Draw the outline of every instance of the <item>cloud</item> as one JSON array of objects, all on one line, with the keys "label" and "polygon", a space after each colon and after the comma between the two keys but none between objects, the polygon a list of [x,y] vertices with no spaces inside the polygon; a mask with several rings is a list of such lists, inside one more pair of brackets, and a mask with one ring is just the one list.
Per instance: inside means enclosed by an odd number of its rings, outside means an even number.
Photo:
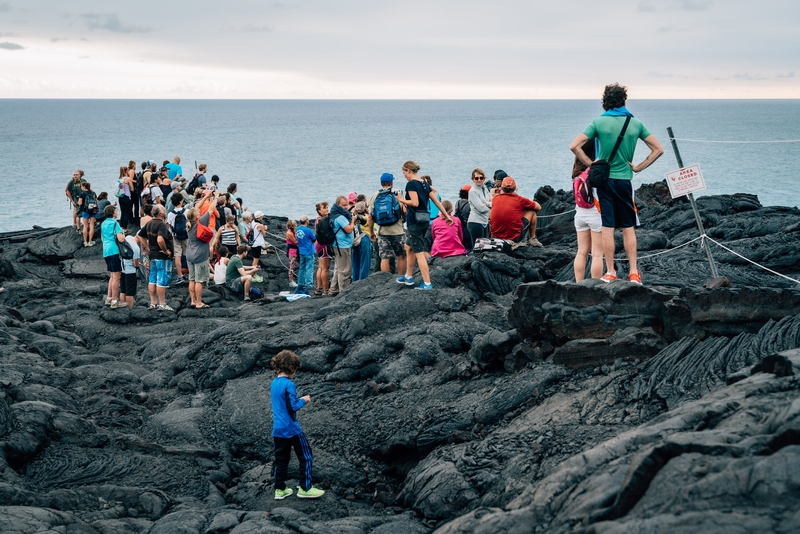
[{"label": "cloud", "polygon": [[752,75],[748,73],[737,73],[733,75],[733,78],[742,80],[751,81],[757,81],[766,79],[762,75],[756,74],[757,75]]},{"label": "cloud", "polygon": [[50,39],[50,41],[54,43],[63,41],[67,41],[70,39],[66,37],[55,37]]},{"label": "cloud", "polygon": [[7,12],[11,11],[11,8],[7,2],[2,2],[4,3],[0,3],[0,12]]},{"label": "cloud", "polygon": [[661,27],[660,27],[656,30],[657,32],[666,33],[674,31],[672,26],[663,26]]},{"label": "cloud", "polygon": [[258,25],[251,23],[241,27],[240,31],[252,33],[270,32],[274,31],[274,27],[263,25]]},{"label": "cloud", "polygon": [[26,47],[23,46],[16,43],[8,42],[0,42],[0,49],[10,50],[12,51],[25,49]]},{"label": "cloud", "polygon": [[649,77],[656,78],[672,78],[673,74],[662,73],[657,71],[651,71],[647,73],[648,78]]},{"label": "cloud", "polygon": [[686,11],[702,11],[707,9],[711,6],[712,2],[708,0],[681,0],[678,4],[678,9]]},{"label": "cloud", "polygon": [[785,74],[777,74],[777,78],[782,79],[794,78],[795,76],[795,72],[793,71],[791,71]]},{"label": "cloud", "polygon": [[105,30],[116,33],[148,33],[152,28],[125,25],[119,18],[117,14],[84,14],[83,17],[89,30]]},{"label": "cloud", "polygon": [[654,12],[656,11],[656,7],[651,3],[646,1],[640,1],[637,7],[638,11],[643,12]]}]

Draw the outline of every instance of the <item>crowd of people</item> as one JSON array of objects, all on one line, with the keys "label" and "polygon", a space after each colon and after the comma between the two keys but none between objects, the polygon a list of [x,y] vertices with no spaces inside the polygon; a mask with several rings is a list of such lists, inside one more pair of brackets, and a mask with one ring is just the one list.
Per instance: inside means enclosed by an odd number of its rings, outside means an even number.
[{"label": "crowd of people", "polygon": [[[172,310],[166,302],[166,290],[173,284],[188,283],[192,308],[208,308],[202,300],[202,288],[209,283],[223,284],[249,301],[253,284],[261,282],[260,257],[268,250],[266,221],[261,211],[250,212],[237,195],[237,183],[229,183],[223,193],[218,175],[206,178],[207,164],[199,164],[191,179],[184,178],[179,156],[158,166],[153,160],[121,166],[112,198],[107,192],[95,193],[81,170],[75,171],[65,190],[73,209],[73,222],[86,247],[94,246],[95,224],[99,224],[110,279],[105,303],[112,308],[134,306],[138,269],[146,274],[151,309]],[[472,170],[470,181],[458,191],[458,201],[443,200],[429,175],[420,175],[421,165],[409,160],[400,167],[405,181],[404,190],[394,189],[395,179],[391,173],[382,173],[371,196],[354,192],[337,197],[333,203],[317,202],[314,225],[308,215],[287,222],[285,236],[288,282],[297,295],[334,296],[371,273],[374,254],[379,258],[374,268],[388,273],[395,267],[398,283],[424,290],[432,289],[428,263],[431,258],[469,254],[481,240],[496,239],[518,246],[542,247],[536,236],[538,203],[519,195],[516,180],[501,169],[494,172],[491,181],[480,167]],[[584,278],[588,256],[591,250],[590,276],[609,282],[617,279],[614,264],[614,229],[622,228],[625,251],[630,262],[629,281],[642,283],[636,264],[636,240],[634,228],[638,223],[631,178],[652,163],[664,152],[655,137],[625,107],[627,96],[625,88],[613,83],[605,88],[603,98],[604,114],[593,121],[570,146],[575,155],[572,177],[576,203],[575,226],[579,245],[574,264],[576,282]],[[593,164],[610,159],[607,181],[597,188],[589,175]],[[640,165],[631,164],[637,140],[642,139],[651,151]],[[415,269],[419,269],[420,281],[414,280]],[[603,257],[608,267],[603,275]]]}]

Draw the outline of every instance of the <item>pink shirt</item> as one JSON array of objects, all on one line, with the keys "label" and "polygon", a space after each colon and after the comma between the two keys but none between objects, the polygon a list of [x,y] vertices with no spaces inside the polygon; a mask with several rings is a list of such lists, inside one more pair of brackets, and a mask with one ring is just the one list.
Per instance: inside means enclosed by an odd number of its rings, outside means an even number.
[{"label": "pink shirt", "polygon": [[447,257],[459,255],[466,255],[466,251],[462,243],[463,232],[461,222],[457,217],[453,217],[453,224],[449,226],[443,218],[437,217],[432,223],[431,231],[432,231],[433,242],[431,252],[431,256],[438,257]]}]

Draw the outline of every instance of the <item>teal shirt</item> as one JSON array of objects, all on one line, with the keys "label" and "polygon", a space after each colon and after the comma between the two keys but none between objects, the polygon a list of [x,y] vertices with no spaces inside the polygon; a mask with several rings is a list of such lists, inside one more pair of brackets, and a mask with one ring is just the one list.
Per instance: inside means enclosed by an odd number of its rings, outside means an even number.
[{"label": "teal shirt", "polygon": [[[633,172],[628,162],[632,162],[637,142],[639,138],[643,140],[652,135],[641,121],[635,118],[631,118],[623,140],[613,162],[612,161],[609,178],[629,180],[633,179]],[[583,132],[590,140],[599,139],[600,148],[598,158],[607,160],[611,153],[625,121],[625,117],[601,116],[592,121]]]},{"label": "teal shirt", "polygon": [[107,257],[119,254],[119,248],[116,239],[116,235],[123,232],[119,224],[115,219],[111,218],[112,219],[106,219],[101,225],[101,235],[103,246],[103,256]]}]

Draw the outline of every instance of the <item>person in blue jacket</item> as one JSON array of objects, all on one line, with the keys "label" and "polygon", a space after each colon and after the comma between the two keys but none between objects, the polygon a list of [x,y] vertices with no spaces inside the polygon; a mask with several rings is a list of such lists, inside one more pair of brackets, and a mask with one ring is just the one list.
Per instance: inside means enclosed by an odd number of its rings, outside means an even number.
[{"label": "person in blue jacket", "polygon": [[300,485],[298,489],[298,498],[320,498],[325,492],[312,486],[312,451],[297,420],[297,411],[312,401],[309,395],[298,398],[295,385],[292,380],[302,364],[298,356],[291,351],[283,350],[270,360],[272,368],[277,375],[271,385],[271,400],[273,416],[273,435],[275,450],[275,458],[273,469],[275,492],[275,500],[281,500],[292,494],[293,490],[285,486],[288,475],[288,466],[293,448],[300,464]]}]

